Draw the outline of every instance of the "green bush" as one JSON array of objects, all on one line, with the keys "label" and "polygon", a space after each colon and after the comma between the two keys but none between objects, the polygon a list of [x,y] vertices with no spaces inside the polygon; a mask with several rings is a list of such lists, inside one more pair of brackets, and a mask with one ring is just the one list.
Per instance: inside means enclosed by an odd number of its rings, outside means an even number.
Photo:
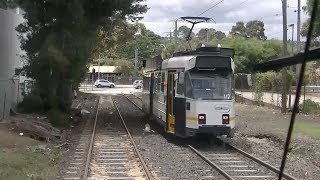
[{"label": "green bush", "polygon": [[51,109],[48,113],[48,118],[50,123],[55,127],[62,128],[69,127],[69,121],[67,115],[60,111],[56,109]]},{"label": "green bush", "polygon": [[27,95],[26,95],[21,103],[19,103],[18,107],[24,112],[30,113],[35,112],[42,112],[44,108],[43,107],[43,102],[40,96],[38,95],[33,94],[29,94]]},{"label": "green bush", "polygon": [[320,104],[313,101],[309,99],[308,99],[303,102],[305,103],[300,104],[299,107],[300,111],[307,114],[320,114]]}]

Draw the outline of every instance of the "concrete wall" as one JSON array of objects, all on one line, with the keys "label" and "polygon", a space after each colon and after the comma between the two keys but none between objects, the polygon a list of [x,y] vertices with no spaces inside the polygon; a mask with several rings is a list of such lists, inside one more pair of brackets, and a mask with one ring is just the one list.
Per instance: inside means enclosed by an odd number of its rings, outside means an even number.
[{"label": "concrete wall", "polygon": [[11,109],[15,109],[18,102],[21,101],[21,90],[18,88],[21,87],[21,82],[18,80],[23,78],[18,76],[14,76],[15,68],[19,68],[23,66],[20,56],[25,53],[20,49],[20,41],[18,37],[18,33],[14,30],[18,25],[24,21],[21,14],[17,14],[15,10],[6,10],[0,9],[0,20],[1,24],[0,29],[0,120],[8,116]]}]

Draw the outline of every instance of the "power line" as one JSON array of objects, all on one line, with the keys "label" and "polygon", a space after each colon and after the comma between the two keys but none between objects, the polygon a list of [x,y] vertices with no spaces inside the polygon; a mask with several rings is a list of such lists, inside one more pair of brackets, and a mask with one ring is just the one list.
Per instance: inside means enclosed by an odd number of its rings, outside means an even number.
[{"label": "power line", "polygon": [[226,12],[228,12],[236,8],[237,8],[248,1],[250,0],[245,0],[241,2],[234,7],[231,8],[225,11]]},{"label": "power line", "polygon": [[[202,10],[204,9],[204,8],[201,10],[199,12],[199,10],[196,12],[191,14],[198,14],[198,11],[199,13],[204,12]],[[217,1],[215,0],[214,0],[208,4],[212,4]]]},{"label": "power line", "polygon": [[225,0],[222,0],[218,2],[204,11],[197,16],[200,16],[208,11],[212,9],[224,1]]}]

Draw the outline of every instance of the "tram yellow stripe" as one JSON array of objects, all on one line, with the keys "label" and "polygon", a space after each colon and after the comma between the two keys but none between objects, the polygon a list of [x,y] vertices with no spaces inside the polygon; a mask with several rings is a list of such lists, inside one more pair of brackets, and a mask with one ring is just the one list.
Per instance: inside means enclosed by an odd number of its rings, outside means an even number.
[{"label": "tram yellow stripe", "polygon": [[198,117],[188,116],[186,116],[187,121],[188,120],[197,121],[198,119]]}]

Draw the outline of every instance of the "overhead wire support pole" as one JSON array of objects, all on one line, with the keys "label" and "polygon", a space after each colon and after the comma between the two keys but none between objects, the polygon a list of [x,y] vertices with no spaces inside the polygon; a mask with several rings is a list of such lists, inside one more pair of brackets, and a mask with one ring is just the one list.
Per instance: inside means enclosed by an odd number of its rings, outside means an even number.
[{"label": "overhead wire support pole", "polygon": [[[298,0],[297,18],[297,52],[300,53],[301,49],[300,35],[301,33],[300,34],[301,28],[301,2],[302,1]],[[301,67],[301,65],[297,64],[296,67],[296,75],[298,81],[298,77]]]},{"label": "overhead wire support pole", "polygon": [[[287,111],[287,67],[284,67],[282,70],[282,85],[281,102],[281,111],[282,113],[286,113]],[[287,0],[282,0],[282,4],[283,22],[283,56],[286,56],[287,54]]]},{"label": "overhead wire support pole", "polygon": [[313,6],[311,18],[307,37],[307,40],[304,52],[303,62],[302,64],[297,87],[296,92],[296,96],[293,109],[293,113],[292,113],[286,140],[284,148],[284,151],[280,168],[280,172],[279,175],[278,180],[281,180],[283,176],[283,172],[285,167],[287,155],[289,150],[290,143],[296,115],[298,109],[300,96],[301,94],[301,88],[303,83],[303,79],[305,71],[306,64],[308,56],[310,46],[311,42],[312,33],[316,16],[316,11],[318,11],[318,0],[314,0],[316,1],[313,1]]},{"label": "overhead wire support pole", "polygon": [[176,52],[177,43],[178,39],[178,29],[177,25],[179,18],[175,20],[175,24],[174,37],[174,52]]}]

